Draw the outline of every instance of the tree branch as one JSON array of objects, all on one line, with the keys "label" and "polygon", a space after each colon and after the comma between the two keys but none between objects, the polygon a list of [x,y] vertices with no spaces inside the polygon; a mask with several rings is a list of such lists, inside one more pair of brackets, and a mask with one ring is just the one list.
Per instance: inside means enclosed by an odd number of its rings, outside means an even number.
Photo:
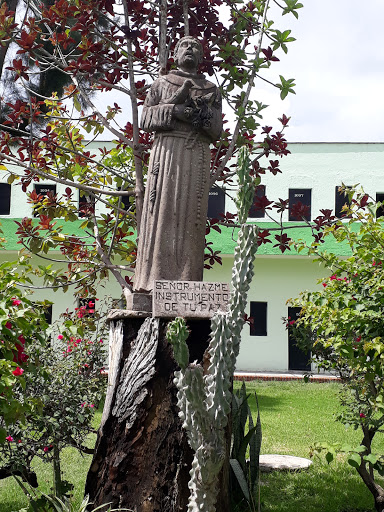
[{"label": "tree branch", "polygon": [[127,289],[131,289],[130,285],[126,282],[122,275],[114,269],[109,257],[105,253],[103,249],[102,244],[99,233],[96,219],[95,218],[94,227],[94,232],[96,244],[97,251],[101,259],[105,265],[107,265],[119,284],[120,284],[123,290],[127,288]]},{"label": "tree branch", "polygon": [[[236,144],[240,129],[242,119],[243,118],[239,117],[234,130],[233,134],[232,139],[229,145],[225,156],[223,160],[212,177],[210,182],[211,186],[214,184],[218,176],[221,174],[230,158],[231,158]],[[266,0],[264,8],[263,18],[260,33],[258,44],[254,60],[257,61],[259,58],[263,36],[265,31],[265,24],[270,0]],[[245,110],[247,104],[253,87],[254,87],[254,80],[257,72],[257,68],[255,65],[249,78],[248,85],[245,95],[242,102],[241,107]]]}]

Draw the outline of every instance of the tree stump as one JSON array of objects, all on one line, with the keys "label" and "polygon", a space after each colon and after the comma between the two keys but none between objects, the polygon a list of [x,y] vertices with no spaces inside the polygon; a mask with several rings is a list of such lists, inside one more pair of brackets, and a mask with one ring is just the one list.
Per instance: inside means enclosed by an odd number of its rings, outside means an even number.
[{"label": "tree stump", "polygon": [[[186,512],[189,494],[188,483],[193,454],[178,416],[176,388],[173,382],[174,372],[178,368],[173,358],[172,349],[165,336],[168,321],[151,318],[139,318],[126,311],[115,312],[111,324],[110,349],[110,363],[107,394],[93,459],[87,478],[85,492],[96,507],[109,502],[115,507],[124,507],[139,512]],[[196,320],[187,323],[191,333],[187,341],[190,352],[190,361],[203,362],[210,335],[210,320]],[[228,465],[224,466],[220,480],[220,489],[217,510],[221,512],[229,512],[228,479]]]}]

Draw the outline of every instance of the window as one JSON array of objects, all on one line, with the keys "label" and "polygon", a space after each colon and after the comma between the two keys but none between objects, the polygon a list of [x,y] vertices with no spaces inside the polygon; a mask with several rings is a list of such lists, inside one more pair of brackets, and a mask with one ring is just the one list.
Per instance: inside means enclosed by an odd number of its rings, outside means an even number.
[{"label": "window", "polygon": [[46,322],[50,325],[52,324],[52,304],[47,306],[44,309],[44,314]]},{"label": "window", "polygon": [[[379,206],[376,212],[376,216],[377,218],[382,217],[384,217],[384,206]],[[383,202],[384,200],[384,193],[376,193],[376,202]]]},{"label": "window", "polygon": [[218,187],[213,187],[209,192],[208,211],[207,216],[210,218],[220,218],[220,214],[225,214],[225,191]]},{"label": "window", "polygon": [[78,213],[79,218],[89,217],[89,216],[93,214],[95,209],[95,199],[94,197],[80,191],[79,194],[79,215]]},{"label": "window", "polygon": [[289,221],[301,221],[304,219],[310,222],[311,218],[311,189],[289,189]]},{"label": "window", "polygon": [[342,210],[343,206],[345,205],[349,205],[350,203],[348,196],[345,192],[339,191],[339,186],[335,186],[335,216],[339,218],[344,218],[342,217],[348,218],[348,217]]},{"label": "window", "polygon": [[250,302],[250,316],[253,320],[250,326],[250,336],[267,336],[267,302]]},{"label": "window", "polygon": [[124,209],[128,211],[132,204],[130,201],[130,196],[122,195],[121,197],[121,201],[120,206],[123,210]]},{"label": "window", "polygon": [[37,194],[45,196],[49,193],[47,192],[53,192],[51,193],[56,194],[56,185],[46,184],[35,184],[35,190]]},{"label": "window", "polygon": [[[56,193],[56,185],[46,184],[34,184],[35,190],[38,195],[42,195],[43,197],[47,196],[48,193],[52,193],[54,196]],[[38,216],[40,212],[34,212],[34,216]]]},{"label": "window", "polygon": [[255,207],[255,203],[258,198],[262,198],[265,194],[266,193],[266,189],[265,185],[260,185],[256,187],[256,188],[254,196],[253,203],[249,211],[248,217],[251,218],[264,218],[265,216],[265,209],[256,209]]},{"label": "window", "polygon": [[11,188],[11,185],[6,183],[0,183],[0,215],[9,215],[10,213]]}]

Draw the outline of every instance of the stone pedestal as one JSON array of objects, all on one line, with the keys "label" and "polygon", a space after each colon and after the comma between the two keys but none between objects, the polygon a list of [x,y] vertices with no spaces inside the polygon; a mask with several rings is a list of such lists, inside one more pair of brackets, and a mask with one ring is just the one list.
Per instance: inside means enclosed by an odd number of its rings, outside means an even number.
[{"label": "stone pedestal", "polygon": [[[114,507],[123,507],[140,512],[186,512],[189,494],[188,483],[193,454],[188,444],[186,432],[182,427],[178,409],[174,373],[178,368],[173,356],[172,348],[166,337],[168,320],[148,318],[148,313],[123,310],[112,310],[109,315],[110,329],[110,362],[108,387],[101,426],[99,430],[93,459],[88,475],[85,490],[95,507],[109,502]],[[190,353],[190,362],[197,361],[204,364],[210,335],[210,319],[188,320],[190,335],[187,341]],[[228,477],[230,468],[227,463],[221,472],[219,485],[220,491],[216,508],[219,512],[229,512]],[[228,452],[230,444],[230,432],[228,432]]]},{"label": "stone pedestal", "polygon": [[314,463],[310,460],[305,458],[294,456],[286,455],[268,454],[266,455],[261,455],[259,460],[260,470],[261,472],[284,471],[299,471],[308,469]]},{"label": "stone pedestal", "polygon": [[146,313],[150,316],[152,315],[152,294],[148,293],[142,293],[134,292],[126,296],[127,311],[137,312],[141,312]]}]

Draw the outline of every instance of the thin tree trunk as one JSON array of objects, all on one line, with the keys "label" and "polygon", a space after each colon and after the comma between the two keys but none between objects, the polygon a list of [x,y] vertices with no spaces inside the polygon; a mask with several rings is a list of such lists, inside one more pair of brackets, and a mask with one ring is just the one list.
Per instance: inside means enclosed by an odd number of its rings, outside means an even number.
[{"label": "thin tree trunk", "polygon": [[[4,68],[5,61],[8,50],[11,41],[7,41],[0,46],[0,77],[2,77],[3,76]],[[9,10],[15,12],[17,6],[18,0],[5,0]]]},{"label": "thin tree trunk", "polygon": [[[128,70],[131,95],[131,108],[133,132],[133,156],[136,180],[135,191],[135,198],[137,229],[137,235],[140,236],[141,219],[144,199],[143,164],[142,159],[142,148],[140,144],[139,123],[139,118],[137,96],[135,80],[133,51],[131,39],[127,38]],[[128,13],[127,0],[123,0],[125,22],[127,27],[129,27],[130,22]]]},{"label": "thin tree trunk", "polygon": [[62,482],[61,473],[60,456],[60,452],[58,448],[56,443],[55,442],[53,449],[53,484],[54,496],[61,498],[62,496]]}]

